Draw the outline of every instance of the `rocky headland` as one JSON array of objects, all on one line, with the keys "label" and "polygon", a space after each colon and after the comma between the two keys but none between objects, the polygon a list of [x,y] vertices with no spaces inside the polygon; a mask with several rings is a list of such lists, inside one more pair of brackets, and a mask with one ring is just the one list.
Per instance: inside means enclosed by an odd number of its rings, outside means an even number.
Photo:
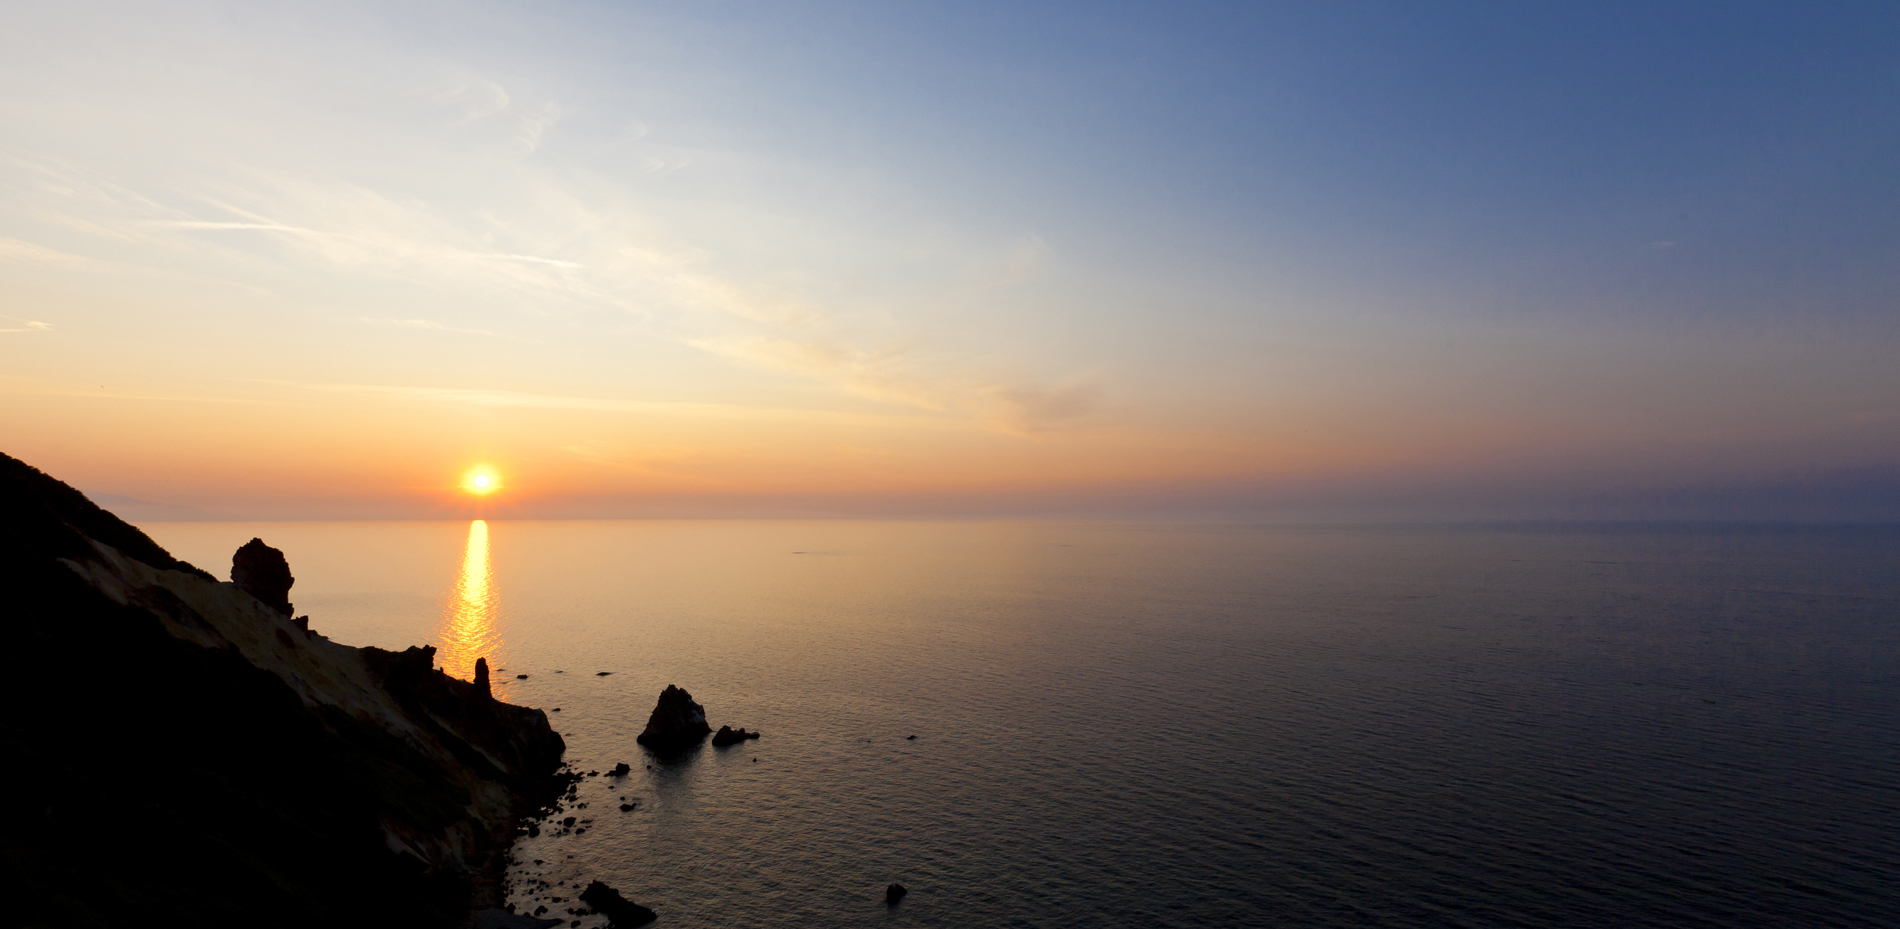
[{"label": "rocky headland", "polygon": [[332,643],[291,612],[289,566],[260,539],[238,550],[231,584],[182,561],[66,484],[0,454],[0,618],[10,642],[4,747],[13,786],[4,794],[5,867],[17,892],[7,903],[11,920],[22,926],[460,926],[473,910],[500,904],[504,858],[519,821],[549,808],[569,786],[559,768],[565,747],[541,710],[500,703],[484,685],[453,679],[435,668],[432,647],[395,652]]}]

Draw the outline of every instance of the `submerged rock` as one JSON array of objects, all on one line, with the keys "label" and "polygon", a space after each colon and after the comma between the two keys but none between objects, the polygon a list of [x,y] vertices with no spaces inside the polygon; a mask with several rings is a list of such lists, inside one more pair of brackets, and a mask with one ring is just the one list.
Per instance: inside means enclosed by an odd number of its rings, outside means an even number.
[{"label": "submerged rock", "polygon": [[626,899],[617,891],[602,882],[596,880],[591,882],[579,896],[580,900],[598,912],[608,917],[610,927],[635,927],[654,921],[657,917],[654,911]]},{"label": "submerged rock", "polygon": [[690,693],[673,685],[668,685],[660,696],[645,728],[635,741],[657,751],[676,750],[699,743],[712,731],[707,723],[703,707],[692,699]]},{"label": "submerged rock", "polygon": [[741,728],[735,731],[729,726],[723,726],[713,735],[712,744],[716,747],[729,746],[750,739],[760,738],[760,732],[749,732],[745,729]]},{"label": "submerged rock", "polygon": [[282,551],[269,546],[259,538],[254,538],[234,552],[231,579],[236,586],[286,617],[292,615],[293,609],[287,598],[294,580]]}]

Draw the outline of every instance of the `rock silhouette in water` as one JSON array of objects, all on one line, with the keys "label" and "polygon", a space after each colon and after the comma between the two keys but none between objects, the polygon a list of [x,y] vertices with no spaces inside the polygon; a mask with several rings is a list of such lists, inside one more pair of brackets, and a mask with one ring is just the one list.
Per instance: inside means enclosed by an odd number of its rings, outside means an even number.
[{"label": "rock silhouette in water", "polygon": [[635,741],[660,751],[683,748],[699,743],[711,730],[707,723],[703,707],[692,699],[688,692],[673,685],[668,685],[660,696],[645,728]]},{"label": "rock silhouette in water", "polygon": [[596,880],[591,882],[579,896],[580,900],[596,911],[608,917],[610,926],[615,928],[640,926],[655,920],[657,915],[651,910],[626,899],[617,891],[602,882]]},{"label": "rock silhouette in water", "polygon": [[489,675],[489,670],[485,658],[477,657],[474,672],[474,697],[481,700],[492,700],[492,692]]},{"label": "rock silhouette in water", "polygon": [[735,744],[750,739],[760,738],[760,732],[749,732],[745,729],[741,728],[735,731],[729,726],[723,726],[713,736],[712,743],[716,748]]},{"label": "rock silhouette in water", "polygon": [[897,883],[893,883],[887,886],[885,893],[887,905],[895,905],[908,893],[907,888]]},{"label": "rock silhouette in water", "polygon": [[253,538],[234,553],[231,577],[236,586],[286,616],[292,615],[292,607],[287,598],[294,579],[282,552],[264,543],[258,538]]}]

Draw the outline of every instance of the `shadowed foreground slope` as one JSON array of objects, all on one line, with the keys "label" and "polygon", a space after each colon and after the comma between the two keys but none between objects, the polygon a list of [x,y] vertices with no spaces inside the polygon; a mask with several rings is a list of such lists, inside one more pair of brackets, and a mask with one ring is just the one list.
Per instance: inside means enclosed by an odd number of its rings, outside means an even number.
[{"label": "shadowed foreground slope", "polygon": [[75,490],[9,456],[0,455],[0,615],[13,659],[5,679],[3,754],[11,770],[3,817],[11,915],[25,926],[115,926],[168,923],[207,926],[445,926],[459,923],[473,903],[498,903],[499,866],[517,818],[553,800],[564,785],[556,773],[564,747],[541,711],[511,706],[434,669],[432,648],[396,653],[333,643],[231,585],[172,557],[144,534],[96,506]]}]

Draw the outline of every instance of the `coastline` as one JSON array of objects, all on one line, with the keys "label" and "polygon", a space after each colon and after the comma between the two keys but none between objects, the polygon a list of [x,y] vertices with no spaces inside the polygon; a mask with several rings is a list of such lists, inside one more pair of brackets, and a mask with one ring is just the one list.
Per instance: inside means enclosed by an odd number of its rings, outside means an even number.
[{"label": "coastline", "polygon": [[[5,861],[45,901],[25,925],[105,925],[184,914],[199,925],[324,924],[459,926],[484,907],[500,907],[508,853],[519,825],[554,804],[569,782],[561,770],[565,745],[541,710],[501,703],[477,684],[449,677],[434,667],[432,646],[393,652],[334,643],[280,607],[173,557],[149,538],[66,485],[15,459],[0,455],[0,581],[11,593],[6,626],[22,655],[32,656],[10,685],[7,749],[30,772],[27,785],[10,796]],[[123,864],[100,868],[102,847]]]}]

